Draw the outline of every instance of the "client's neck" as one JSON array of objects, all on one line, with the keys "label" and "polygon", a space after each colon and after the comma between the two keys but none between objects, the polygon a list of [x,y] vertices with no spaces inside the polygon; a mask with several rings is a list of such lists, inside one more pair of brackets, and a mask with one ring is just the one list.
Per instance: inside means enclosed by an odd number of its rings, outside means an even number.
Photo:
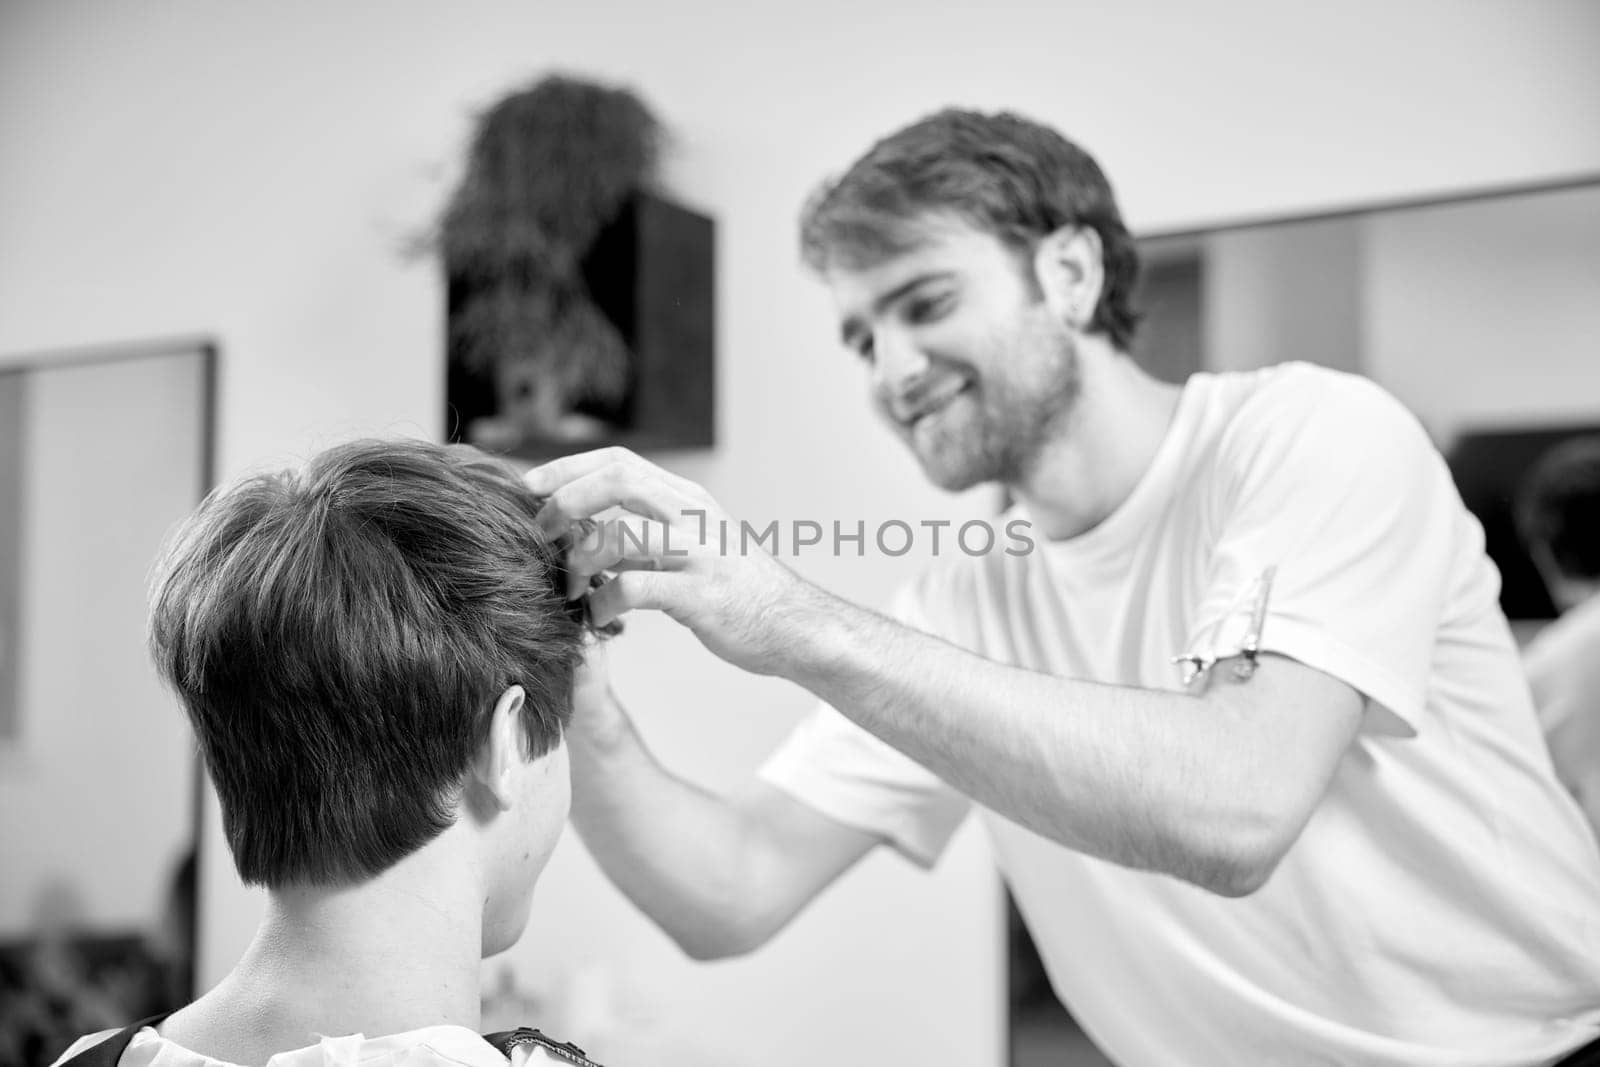
[{"label": "client's neck", "polygon": [[204,999],[246,1014],[255,1035],[282,1050],[314,1043],[317,1035],[363,1034],[370,1037],[447,1023],[478,1029],[481,1009],[479,982],[484,898],[468,850],[458,848],[454,828],[370,881],[344,888],[277,889],[270,893],[266,915],[252,945],[228,977]]}]

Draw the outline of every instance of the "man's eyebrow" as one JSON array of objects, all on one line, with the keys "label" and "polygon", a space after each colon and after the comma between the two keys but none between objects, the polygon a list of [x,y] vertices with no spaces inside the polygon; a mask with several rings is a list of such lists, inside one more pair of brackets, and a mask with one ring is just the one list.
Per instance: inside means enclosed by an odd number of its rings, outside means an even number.
[{"label": "man's eyebrow", "polygon": [[[946,270],[935,270],[914,276],[876,299],[873,305],[872,312],[875,317],[901,298],[927,283],[946,280],[954,276],[954,272]],[[848,347],[854,347],[854,342],[865,327],[859,316],[851,316],[841,324],[840,337],[842,343]]]}]

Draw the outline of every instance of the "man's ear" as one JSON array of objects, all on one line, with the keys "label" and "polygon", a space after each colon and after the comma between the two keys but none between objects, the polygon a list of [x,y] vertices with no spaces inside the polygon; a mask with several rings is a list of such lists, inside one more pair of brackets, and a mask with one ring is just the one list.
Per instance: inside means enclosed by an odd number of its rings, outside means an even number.
[{"label": "man's ear", "polygon": [[492,712],[488,734],[473,763],[473,776],[477,785],[498,810],[504,811],[512,807],[515,797],[516,770],[523,761],[521,713],[527,695],[521,685],[512,685],[500,695]]},{"label": "man's ear", "polygon": [[1063,226],[1039,241],[1033,257],[1034,275],[1051,310],[1063,324],[1076,331],[1085,331],[1092,319],[1104,285],[1103,250],[1099,233],[1088,226]]}]

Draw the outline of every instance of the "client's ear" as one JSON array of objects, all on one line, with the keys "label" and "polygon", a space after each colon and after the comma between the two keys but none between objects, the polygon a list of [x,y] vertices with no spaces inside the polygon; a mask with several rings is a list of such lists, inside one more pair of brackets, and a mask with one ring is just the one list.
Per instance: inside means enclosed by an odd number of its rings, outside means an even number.
[{"label": "client's ear", "polygon": [[504,811],[512,807],[515,795],[516,772],[523,759],[521,713],[526,697],[524,689],[519,685],[512,685],[501,694],[492,712],[488,734],[474,761],[473,772],[476,782],[498,810]]}]

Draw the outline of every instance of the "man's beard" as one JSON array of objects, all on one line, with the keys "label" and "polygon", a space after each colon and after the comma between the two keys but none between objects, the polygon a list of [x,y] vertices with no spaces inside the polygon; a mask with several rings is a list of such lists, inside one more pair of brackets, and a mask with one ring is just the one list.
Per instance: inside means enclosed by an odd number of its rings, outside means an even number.
[{"label": "man's beard", "polygon": [[[928,448],[913,446],[927,478],[941,488],[955,492],[993,481],[1013,487],[1030,481],[1044,449],[1069,423],[1081,387],[1076,346],[1072,336],[1048,315],[1041,314],[1024,325],[1001,358],[990,361],[991,375],[973,383],[973,392],[955,402],[976,404],[976,410],[967,425],[953,426]],[[1001,374],[1003,369],[1014,369],[1015,373]]]}]

